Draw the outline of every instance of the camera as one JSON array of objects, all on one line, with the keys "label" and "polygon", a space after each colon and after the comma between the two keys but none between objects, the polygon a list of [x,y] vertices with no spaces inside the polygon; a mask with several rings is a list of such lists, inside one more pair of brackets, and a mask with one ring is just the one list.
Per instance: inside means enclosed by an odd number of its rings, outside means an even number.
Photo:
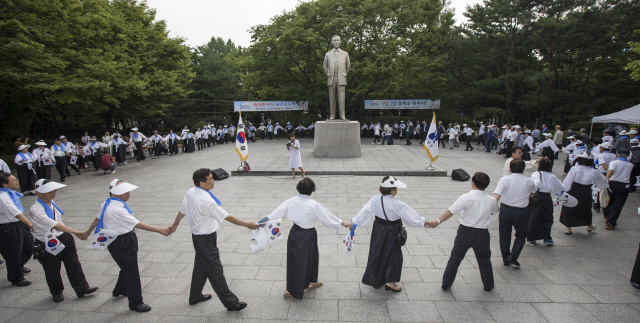
[{"label": "camera", "polygon": [[286,146],[289,147],[291,146],[291,143],[289,142],[287,142]]}]

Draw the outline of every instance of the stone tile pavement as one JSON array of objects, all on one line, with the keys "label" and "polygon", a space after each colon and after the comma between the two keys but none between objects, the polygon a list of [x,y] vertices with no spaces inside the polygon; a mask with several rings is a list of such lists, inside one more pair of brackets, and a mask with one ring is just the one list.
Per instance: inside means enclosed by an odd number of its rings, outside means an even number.
[{"label": "stone tile pavement", "polygon": [[[616,231],[606,231],[601,213],[594,213],[594,222],[600,227],[593,234],[581,229],[566,237],[560,224],[553,226],[554,247],[526,246],[520,259],[522,269],[501,267],[496,216],[490,226],[496,288],[490,292],[483,291],[473,252],[469,251],[449,292],[440,289],[441,278],[453,243],[459,218],[455,216],[436,229],[408,228],[409,240],[404,248],[403,291],[395,294],[360,284],[366,264],[371,224],[357,230],[354,256],[346,256],[339,245],[346,232],[319,227],[320,277],[325,283],[323,287],[306,293],[303,301],[282,298],[286,276],[286,241],[277,242],[257,255],[249,252],[249,231],[225,222],[219,232],[219,247],[230,289],[250,305],[243,312],[227,312],[217,299],[191,306],[187,303],[194,254],[188,223],[184,220],[176,233],[169,237],[142,231],[137,232],[140,243],[139,259],[144,301],[154,308],[150,313],[139,314],[128,310],[126,299],[110,297],[119,270],[107,251],[85,250],[88,242],[78,241],[79,255],[89,283],[100,288],[99,292],[78,300],[66,281],[66,300],[61,303],[52,303],[40,264],[32,260],[26,265],[34,271],[26,277],[35,283],[27,288],[14,288],[5,280],[0,280],[0,322],[283,322],[335,322],[637,322],[640,314],[640,293],[629,286],[628,282],[640,238],[639,194],[631,194]],[[192,185],[191,172],[200,167],[235,169],[240,164],[233,144],[226,144],[190,154],[181,154],[118,167],[116,174],[107,175],[89,170],[67,179],[68,187],[58,191],[57,204],[65,211],[64,222],[70,227],[85,230],[98,212],[101,202],[107,198],[108,181],[116,177],[140,186],[131,196],[130,205],[136,217],[146,223],[163,226],[171,224],[180,207],[183,196]],[[267,177],[233,177],[217,182],[213,191],[230,213],[246,220],[261,218],[295,193],[295,181],[285,176]],[[372,146],[369,139],[363,139],[363,157],[359,159],[311,159],[312,139],[301,139],[303,166],[309,170],[422,170],[429,165],[421,145]],[[348,220],[376,193],[381,178],[361,176],[314,176],[318,190],[312,196],[341,218]],[[470,190],[470,182],[457,182],[445,177],[402,177],[409,187],[400,191],[398,197],[429,219],[437,217],[460,195]],[[492,182],[487,191],[492,192],[501,174],[504,158],[494,153],[442,149],[435,167],[441,170],[464,169],[471,174],[482,170],[490,175]],[[250,164],[256,170],[287,170],[288,158],[284,139],[250,144]],[[23,203],[28,209],[36,198],[24,197]],[[561,167],[555,166],[556,173],[562,180]],[[6,268],[2,266],[0,276],[6,275]],[[292,224],[287,221],[285,234]],[[213,293],[208,285],[204,292]]]}]

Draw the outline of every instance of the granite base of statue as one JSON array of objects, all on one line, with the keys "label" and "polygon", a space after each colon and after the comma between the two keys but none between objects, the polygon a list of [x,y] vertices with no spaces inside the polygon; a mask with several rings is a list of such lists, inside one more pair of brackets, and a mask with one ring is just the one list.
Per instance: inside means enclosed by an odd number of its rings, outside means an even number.
[{"label": "granite base of statue", "polygon": [[360,125],[358,121],[339,120],[316,121],[315,128],[314,143],[313,158],[361,158],[361,152]]}]

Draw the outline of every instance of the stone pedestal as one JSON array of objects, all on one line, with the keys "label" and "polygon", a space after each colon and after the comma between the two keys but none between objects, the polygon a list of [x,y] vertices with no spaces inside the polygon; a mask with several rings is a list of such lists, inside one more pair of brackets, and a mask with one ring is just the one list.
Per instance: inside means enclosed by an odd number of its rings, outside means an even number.
[{"label": "stone pedestal", "polygon": [[318,158],[361,158],[360,124],[356,121],[347,121],[337,120],[335,121],[320,121],[315,124],[314,144],[313,157]]}]

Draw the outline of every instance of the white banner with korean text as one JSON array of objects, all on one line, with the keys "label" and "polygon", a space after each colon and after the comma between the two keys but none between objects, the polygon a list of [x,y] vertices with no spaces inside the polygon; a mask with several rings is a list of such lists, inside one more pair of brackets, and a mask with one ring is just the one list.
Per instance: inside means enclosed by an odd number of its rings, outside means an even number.
[{"label": "white banner with korean text", "polygon": [[309,106],[309,101],[234,101],[234,111],[237,112],[262,111],[294,111],[298,110],[307,111]]},{"label": "white banner with korean text", "polygon": [[440,109],[440,100],[414,99],[409,100],[365,100],[365,109]]}]

